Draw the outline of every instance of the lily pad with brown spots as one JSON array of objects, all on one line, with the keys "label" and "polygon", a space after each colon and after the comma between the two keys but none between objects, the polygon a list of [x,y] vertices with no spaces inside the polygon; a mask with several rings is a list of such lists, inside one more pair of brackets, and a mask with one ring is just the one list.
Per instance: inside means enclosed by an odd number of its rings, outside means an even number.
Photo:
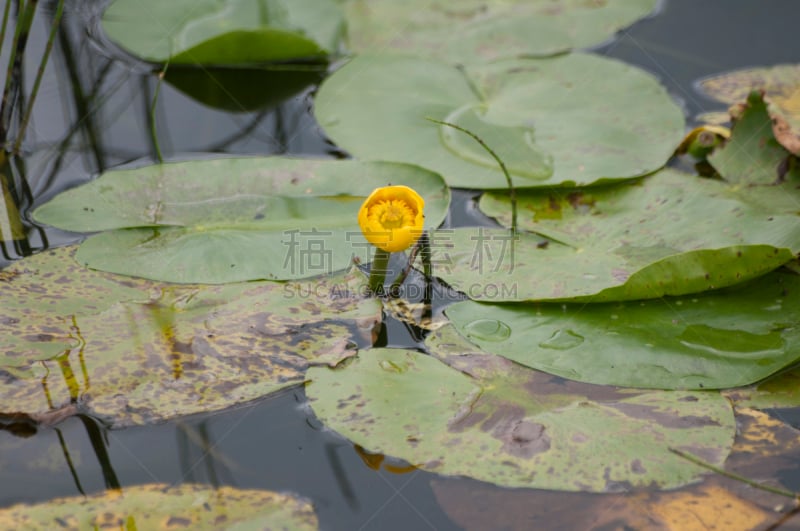
[{"label": "lily pad with brown spots", "polygon": [[800,155],[800,64],[785,64],[769,67],[751,68],[729,72],[707,78],[701,81],[699,85],[702,91],[718,101],[731,105],[743,103],[752,91],[763,92],[771,120],[773,134],[786,149],[796,155]]},{"label": "lily pad with brown spots", "polygon": [[[335,364],[354,354],[359,345],[371,343],[371,327],[380,320],[380,303],[368,297],[361,273],[342,274],[303,283],[256,282],[221,285],[172,285],[130,280],[125,277],[72,266],[73,248],[50,251],[16,263],[3,272],[3,300],[20,293],[20,304],[11,304],[0,309],[0,317],[6,325],[0,334],[0,413],[48,422],[79,411],[98,416],[114,427],[155,422],[187,414],[217,410],[255,399],[303,381],[306,368],[312,363]],[[60,266],[75,284],[59,281],[65,277],[49,274]]]},{"label": "lily pad with brown spots", "polygon": [[147,484],[128,487],[121,491],[110,490],[104,493],[85,496],[66,497],[35,504],[19,504],[0,510],[0,528],[34,530],[71,529],[181,529],[204,530],[233,529],[283,529],[314,530],[318,529],[318,520],[312,505],[308,500],[293,495],[252,489],[239,489],[227,486],[213,487],[191,484],[172,486],[164,484]]},{"label": "lily pad with brown spots", "polygon": [[[799,190],[793,179],[776,183],[776,173],[766,183],[754,173],[727,182],[696,177],[667,168],[642,180],[611,186],[582,189],[527,190],[518,192],[518,227],[536,234],[521,233],[514,243],[508,231],[475,228],[434,232],[432,240],[441,244],[435,251],[438,275],[473,298],[488,301],[515,300],[580,300],[590,302],[642,299],[699,292],[735,284],[764,274],[791,260],[800,250]],[[492,192],[482,195],[480,209],[508,227],[511,223],[511,205],[507,193]]]},{"label": "lily pad with brown spots", "polygon": [[436,338],[429,342],[435,357],[406,350],[372,349],[339,368],[316,367],[309,369],[307,391],[313,410],[324,424],[367,450],[401,458],[422,469],[446,475],[465,476],[510,487],[525,487],[572,491],[610,492],[639,487],[673,488],[697,480],[705,470],[671,453],[670,447],[683,449],[718,465],[724,462],[734,438],[735,424],[729,403],[718,394],[702,392],[637,392],[561,381],[495,356],[481,355],[447,326],[436,332]]}]

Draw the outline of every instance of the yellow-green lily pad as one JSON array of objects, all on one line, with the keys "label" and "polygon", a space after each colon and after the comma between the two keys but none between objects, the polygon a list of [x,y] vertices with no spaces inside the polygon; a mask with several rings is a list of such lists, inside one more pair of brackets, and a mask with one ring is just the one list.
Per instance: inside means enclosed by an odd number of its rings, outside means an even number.
[{"label": "yellow-green lily pad", "polygon": [[277,529],[318,530],[318,520],[312,505],[308,500],[293,495],[268,491],[221,486],[213,487],[191,484],[172,486],[164,484],[146,484],[127,487],[122,491],[111,490],[87,496],[65,497],[35,504],[19,504],[0,510],[0,528],[34,530],[71,529],[182,529],[205,530],[234,529]]},{"label": "yellow-green lily pad", "polygon": [[[305,368],[314,363],[335,364],[355,353],[359,345],[370,343],[372,326],[380,320],[380,303],[366,296],[365,278],[357,271],[301,283],[254,282],[220,285],[173,285],[140,281],[74,266],[74,247],[52,250],[21,261],[2,272],[2,299],[13,301],[18,293],[22,303],[2,306],[0,320],[4,325],[0,338],[0,413],[47,422],[81,411],[101,418],[113,427],[150,423],[194,413],[212,411],[256,399],[304,381]],[[64,275],[50,274],[64,265]]]}]

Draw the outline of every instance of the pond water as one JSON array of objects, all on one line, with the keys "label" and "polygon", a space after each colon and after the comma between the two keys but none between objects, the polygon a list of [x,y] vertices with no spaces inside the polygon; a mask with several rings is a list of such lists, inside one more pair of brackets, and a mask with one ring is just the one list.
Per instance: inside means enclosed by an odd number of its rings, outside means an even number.
[{"label": "pond water", "polygon": [[[418,470],[402,470],[403,463],[370,455],[323,427],[306,405],[303,388],[296,389],[226,412],[195,416],[159,425],[108,431],[92,418],[75,416],[50,429],[0,422],[0,507],[151,482],[174,484],[190,482],[295,492],[312,500],[323,529],[376,529],[583,528],[599,521],[616,530],[626,523],[602,520],[603,507],[631,499],[625,495],[601,496],[504,489],[468,479],[446,478]],[[144,65],[115,56],[98,30],[98,2],[68,1],[60,33],[38,99],[22,157],[15,161],[15,181],[22,192],[24,213],[60,191],[91,179],[103,170],[125,164],[144,164],[156,160],[150,106],[158,81]],[[797,34],[800,6],[796,0],[666,0],[657,14],[641,21],[595,51],[637,65],[655,74],[685,109],[689,120],[699,112],[722,110],[724,106],[701,95],[694,87],[698,78],[740,67],[800,62]],[[240,83],[248,94],[272,98],[274,105],[255,111],[213,109],[168,83],[162,84],[154,115],[164,158],[174,160],[213,154],[282,154],[323,157],[347,156],[325,139],[310,113],[313,90],[323,73],[311,71],[299,76],[273,75]],[[23,77],[29,88],[44,46],[54,3],[45,3],[33,31]],[[472,192],[456,192],[448,225],[493,224],[475,210]],[[76,235],[29,226],[29,248],[35,250],[79,241]],[[378,342],[386,346],[417,347],[416,331],[389,319]],[[800,489],[800,463],[786,461],[782,479],[788,488]],[[203,71],[199,79],[184,80],[182,87],[206,87],[229,108],[237,108],[214,84],[202,83]],[[1,266],[30,250],[6,248]],[[784,411],[783,416],[792,424],[798,412]],[[6,64],[9,45],[5,44],[0,64]]]}]

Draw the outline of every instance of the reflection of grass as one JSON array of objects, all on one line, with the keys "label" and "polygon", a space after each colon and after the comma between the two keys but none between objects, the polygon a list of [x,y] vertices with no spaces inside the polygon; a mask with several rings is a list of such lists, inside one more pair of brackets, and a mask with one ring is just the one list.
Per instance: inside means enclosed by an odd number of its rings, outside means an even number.
[{"label": "reflection of grass", "polygon": [[[38,0],[29,0],[25,3],[19,2],[19,13],[12,44],[0,108],[0,142],[7,144],[15,104],[20,97],[20,87],[22,79],[21,70],[29,35],[36,11]],[[50,34],[38,68],[37,74],[25,109],[20,118],[20,123],[17,138],[14,144],[14,152],[19,151],[24,134],[30,119],[32,110],[58,29],[63,12],[64,0],[59,0],[52,22]],[[0,30],[0,47],[2,47],[8,23],[11,2],[7,1],[2,24]]]}]

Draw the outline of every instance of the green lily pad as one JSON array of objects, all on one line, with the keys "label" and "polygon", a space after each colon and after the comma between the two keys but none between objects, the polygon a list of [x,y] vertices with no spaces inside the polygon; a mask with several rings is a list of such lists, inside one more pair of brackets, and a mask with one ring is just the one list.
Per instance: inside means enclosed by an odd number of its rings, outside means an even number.
[{"label": "green lily pad", "polygon": [[524,365],[570,379],[597,384],[644,388],[685,389],[728,388],[752,384],[800,360],[800,298],[800,277],[792,273],[774,272],[743,285],[698,295],[651,300],[596,304],[483,304],[470,301],[460,302],[447,308],[446,313],[459,331],[486,352],[502,356]]},{"label": "green lily pad", "polygon": [[388,55],[360,55],[333,74],[322,85],[316,97],[315,113],[321,125],[336,143],[358,158],[409,162],[440,172],[450,186],[465,188],[506,189],[506,179],[467,138],[455,145],[452,128],[432,123],[425,118],[475,124],[492,148],[502,152],[509,138],[528,153],[509,157],[513,182],[518,187],[541,187],[585,185],[636,177],[659,169],[669,158],[683,136],[684,121],[682,113],[654,77],[638,69],[610,59],[580,53],[547,59],[523,59],[504,61],[466,70],[430,59]]},{"label": "green lily pad", "polygon": [[735,108],[735,120],[730,139],[720,148],[715,150],[708,158],[709,162],[725,180],[734,183],[770,184],[785,179],[800,179],[800,163],[789,163],[789,154],[776,138],[772,128],[773,120],[768,111],[767,103],[758,92],[754,92],[747,98],[747,103]]},{"label": "green lily pad", "polygon": [[388,184],[403,184],[415,189],[425,200],[425,227],[434,229],[446,216],[451,194],[440,176],[416,166],[394,163],[291,159],[255,157],[191,161],[107,172],[95,181],[63,193],[34,211],[34,219],[68,231],[111,231],[89,238],[79,249],[77,260],[95,269],[171,282],[221,283],[260,279],[297,279],[345,269],[355,256],[369,262],[372,246],[365,241],[356,219],[361,204],[373,189]]},{"label": "green lily pad", "polygon": [[477,354],[446,327],[435,340],[434,353],[445,358],[451,367],[430,356],[406,350],[371,349],[341,369],[311,368],[306,392],[315,413],[325,425],[368,450],[401,458],[424,470],[449,475],[461,475],[506,486],[575,491],[610,492],[639,487],[673,488],[697,480],[704,470],[673,454],[668,447],[681,448],[718,465],[726,459],[736,429],[730,405],[720,395],[700,392],[665,392],[631,393],[590,386],[566,388],[553,383],[552,378],[497,357]]},{"label": "green lily pad", "polygon": [[240,66],[266,62],[323,57],[336,51],[346,30],[342,10],[330,0],[172,0],[165,2],[158,0],[116,0],[106,10],[102,19],[103,28],[110,38],[127,51],[145,60],[173,65],[189,65]]},{"label": "green lily pad", "polygon": [[132,529],[188,528],[202,530],[233,529],[283,529],[318,530],[318,521],[311,502],[296,496],[268,491],[239,489],[227,486],[210,486],[191,484],[172,486],[165,484],[146,484],[127,487],[122,492],[113,490],[87,496],[64,497],[36,504],[19,504],[0,510],[0,527],[7,529]]},{"label": "green lily pad", "polygon": [[[0,317],[3,327],[0,337],[0,414],[26,416],[45,423],[76,412],[89,412],[115,427],[156,422],[182,415],[215,410],[252,400],[304,381],[304,370],[313,363],[337,363],[354,354],[359,343],[368,343],[372,325],[380,320],[380,302],[365,296],[366,284],[361,273],[337,275],[303,283],[250,282],[217,286],[160,284],[74,267],[74,247],[54,250],[17,262],[2,272],[2,300],[14,300],[18,294],[21,301],[2,306]],[[51,273],[59,267],[64,267],[63,276]]]},{"label": "green lily pad", "polygon": [[[700,179],[668,168],[638,182],[580,190],[523,191],[518,194],[519,228],[539,234],[519,234],[515,246],[508,231],[483,229],[460,229],[435,233],[436,261],[441,264],[435,273],[476,300],[583,300],[595,302],[638,299],[690,293],[728,286],[763,274],[789,261],[800,249],[800,226],[797,215],[798,190],[791,182],[763,185]],[[506,194],[485,193],[480,201],[480,210],[510,226],[510,202]]]},{"label": "green lily pad", "polygon": [[800,155],[800,65],[793,64],[759,68],[751,68],[729,72],[704,79],[699,84],[702,91],[714,99],[732,105],[746,101],[752,91],[763,92],[774,135],[785,148],[796,155]]},{"label": "green lily pad", "polygon": [[346,14],[350,47],[358,53],[388,49],[460,63],[467,63],[519,56],[546,56],[598,44],[655,9],[657,0],[610,0],[602,2],[588,2],[581,0],[547,0],[505,1],[461,0],[457,3],[445,1],[339,0]]}]

